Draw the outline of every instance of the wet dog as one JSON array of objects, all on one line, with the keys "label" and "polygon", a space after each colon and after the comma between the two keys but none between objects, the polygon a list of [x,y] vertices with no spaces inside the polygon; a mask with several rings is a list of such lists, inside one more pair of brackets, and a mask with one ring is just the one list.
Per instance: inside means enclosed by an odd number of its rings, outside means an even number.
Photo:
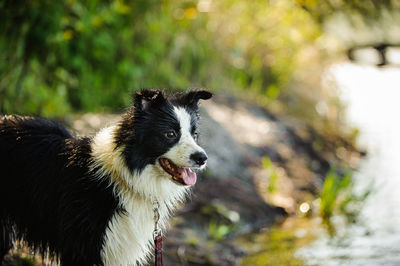
[{"label": "wet dog", "polygon": [[212,96],[210,92],[203,90],[194,90],[184,93],[168,96],[159,90],[143,90],[134,94],[132,108],[125,113],[119,123],[102,130],[92,138],[75,136],[58,123],[45,119],[10,115],[0,116],[0,261],[18,239],[22,239],[32,249],[41,253],[47,253],[62,265],[133,265],[145,263],[150,254],[154,225],[153,202],[158,200],[161,226],[165,223],[171,212],[185,199],[190,187],[196,183],[196,169],[204,169],[208,156],[198,143],[198,104],[200,99],[208,99]]}]

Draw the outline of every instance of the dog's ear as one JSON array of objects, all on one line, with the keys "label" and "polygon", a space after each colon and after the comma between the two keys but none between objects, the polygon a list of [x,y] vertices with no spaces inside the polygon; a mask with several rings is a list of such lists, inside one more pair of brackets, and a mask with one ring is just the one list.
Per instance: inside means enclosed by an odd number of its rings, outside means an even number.
[{"label": "dog's ear", "polygon": [[202,89],[191,89],[188,93],[184,94],[181,99],[182,103],[194,109],[198,109],[198,103],[200,99],[206,100],[211,98],[212,97],[212,93],[206,90]]},{"label": "dog's ear", "polygon": [[163,91],[159,90],[147,89],[142,89],[141,91],[134,93],[133,100],[133,104],[135,108],[135,110],[139,110],[141,111],[148,112],[153,108],[159,107],[160,106],[166,102],[166,98]]}]

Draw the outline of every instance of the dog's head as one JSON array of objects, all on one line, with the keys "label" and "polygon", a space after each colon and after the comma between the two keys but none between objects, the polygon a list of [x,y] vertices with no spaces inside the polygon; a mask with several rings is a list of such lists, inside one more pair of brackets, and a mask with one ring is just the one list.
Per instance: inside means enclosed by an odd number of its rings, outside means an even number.
[{"label": "dog's head", "polygon": [[208,99],[213,96],[210,92],[203,90],[192,90],[186,93],[175,94],[171,96],[166,96],[162,90],[150,90],[146,89],[134,94],[132,110],[125,116],[121,125],[117,133],[117,146],[125,146],[123,154],[128,168],[132,171],[140,172],[149,165],[158,169],[162,174],[177,183],[184,185],[194,185],[196,181],[196,175],[191,169],[201,169],[205,167],[207,159],[206,152],[198,145],[198,104],[200,99]]}]

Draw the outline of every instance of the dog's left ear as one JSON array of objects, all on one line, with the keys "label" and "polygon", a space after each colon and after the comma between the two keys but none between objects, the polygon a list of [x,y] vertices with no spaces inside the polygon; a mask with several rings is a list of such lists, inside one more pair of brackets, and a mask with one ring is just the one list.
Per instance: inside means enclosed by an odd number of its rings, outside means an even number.
[{"label": "dog's left ear", "polygon": [[147,89],[143,89],[140,91],[135,93],[134,95],[133,102],[135,109],[136,110],[138,110],[146,112],[150,112],[151,109],[160,106],[166,102],[166,98],[163,92],[164,91],[159,90]]},{"label": "dog's left ear", "polygon": [[184,104],[194,109],[198,109],[198,103],[200,99],[206,100],[211,98],[212,97],[212,93],[206,90],[200,89],[192,89],[187,93],[183,95],[182,100]]}]

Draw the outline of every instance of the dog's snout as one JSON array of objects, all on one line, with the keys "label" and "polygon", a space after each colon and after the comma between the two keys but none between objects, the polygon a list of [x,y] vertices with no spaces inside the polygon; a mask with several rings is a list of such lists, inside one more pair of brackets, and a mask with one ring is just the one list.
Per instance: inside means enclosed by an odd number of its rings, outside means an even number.
[{"label": "dog's snout", "polygon": [[195,152],[197,153],[193,153],[190,157],[190,159],[194,161],[194,162],[200,166],[204,165],[207,159],[208,159],[207,155],[203,152]]}]

